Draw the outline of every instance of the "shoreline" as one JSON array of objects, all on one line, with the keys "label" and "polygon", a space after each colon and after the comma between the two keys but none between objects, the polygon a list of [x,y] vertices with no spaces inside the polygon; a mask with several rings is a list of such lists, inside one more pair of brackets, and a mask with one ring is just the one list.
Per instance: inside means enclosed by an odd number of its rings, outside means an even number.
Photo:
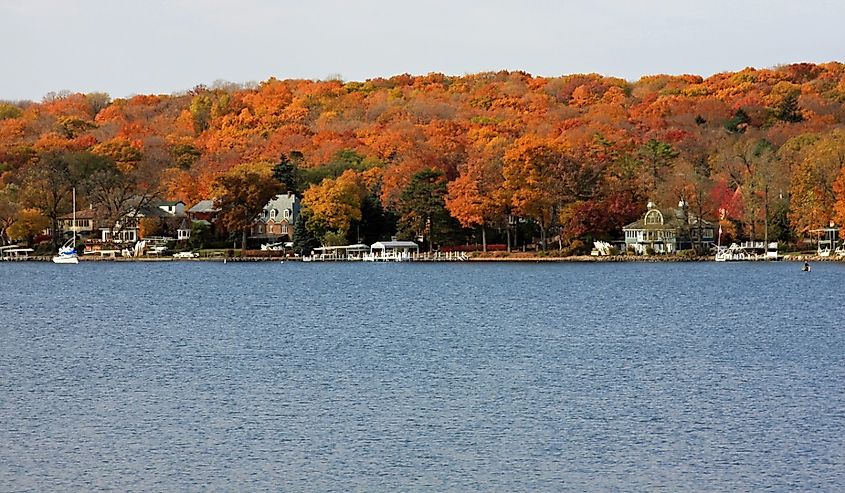
[{"label": "shoreline", "polygon": [[[584,255],[563,257],[522,255],[520,256],[470,256],[465,262],[488,263],[669,263],[687,263],[714,262],[715,258],[711,256],[692,257],[664,256],[629,256],[625,255],[607,256],[594,256]],[[103,257],[88,256],[79,258],[80,262],[217,262],[221,263],[236,262],[302,262],[301,258],[269,257],[210,257],[186,259],[167,257]],[[845,257],[822,257],[815,255],[786,255],[777,260],[788,262],[845,262]],[[0,263],[9,262],[51,262],[53,255],[48,256],[30,256],[26,258],[2,259]],[[432,260],[422,259],[411,262],[424,263],[453,263],[462,261],[448,260]],[[330,260],[310,262],[315,264],[359,261]],[[759,260],[733,261],[727,263],[746,262],[771,262],[775,260]]]}]

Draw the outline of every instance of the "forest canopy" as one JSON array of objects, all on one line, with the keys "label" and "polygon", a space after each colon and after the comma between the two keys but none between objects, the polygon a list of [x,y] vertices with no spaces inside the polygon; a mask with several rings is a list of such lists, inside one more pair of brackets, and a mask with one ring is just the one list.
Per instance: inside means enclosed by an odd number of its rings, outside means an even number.
[{"label": "forest canopy", "polygon": [[52,222],[70,209],[69,189],[78,187],[82,205],[111,206],[115,215],[130,197],[182,200],[189,205],[214,196],[225,176],[245,166],[275,170],[280,189],[300,193],[317,234],[349,237],[395,233],[445,244],[467,242],[490,231],[510,231],[511,225],[529,221],[543,245],[554,236],[557,247],[589,239],[618,238],[621,226],[641,216],[649,200],[671,208],[682,199],[708,219],[720,221],[729,238],[769,238],[791,241],[830,223],[845,225],[845,64],[834,63],[796,64],[712,75],[654,75],[631,81],[589,73],[541,78],[522,72],[501,72],[466,75],[401,75],[358,82],[270,79],[255,85],[219,84],[170,95],[142,95],[112,100],[107,94],[51,93],[40,102],[0,102],[0,232],[6,241],[13,231],[31,235],[34,227]]}]

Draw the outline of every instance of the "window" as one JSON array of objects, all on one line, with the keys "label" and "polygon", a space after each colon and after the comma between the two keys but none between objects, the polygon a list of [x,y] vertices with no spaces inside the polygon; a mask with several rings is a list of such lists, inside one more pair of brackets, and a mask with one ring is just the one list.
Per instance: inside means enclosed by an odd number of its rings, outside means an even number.
[{"label": "window", "polygon": [[272,209],[270,212],[270,217],[271,219],[275,219],[277,216],[277,212],[279,212],[275,209]]},{"label": "window", "polygon": [[288,225],[286,224],[282,224],[281,227],[281,234],[288,234]]},{"label": "window", "polygon": [[647,212],[644,219],[644,223],[647,225],[654,224],[663,224],[663,219],[662,215],[659,210],[654,209]]},{"label": "window", "polygon": [[283,216],[285,219],[289,219],[291,215],[291,213],[290,209],[285,209],[283,212]]}]

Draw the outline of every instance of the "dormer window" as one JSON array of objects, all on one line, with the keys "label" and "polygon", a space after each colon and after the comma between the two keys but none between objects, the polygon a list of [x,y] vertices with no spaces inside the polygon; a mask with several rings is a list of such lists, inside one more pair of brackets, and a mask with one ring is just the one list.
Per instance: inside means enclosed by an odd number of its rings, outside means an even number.
[{"label": "dormer window", "polygon": [[644,220],[644,224],[648,225],[652,225],[663,224],[663,217],[660,211],[656,209],[650,209],[646,214]]},{"label": "dormer window", "polygon": [[276,209],[272,209],[270,212],[270,217],[271,219],[275,219],[277,216],[277,211]]},{"label": "dormer window", "polygon": [[286,219],[290,219],[291,213],[290,209],[285,209],[283,212],[283,218]]}]

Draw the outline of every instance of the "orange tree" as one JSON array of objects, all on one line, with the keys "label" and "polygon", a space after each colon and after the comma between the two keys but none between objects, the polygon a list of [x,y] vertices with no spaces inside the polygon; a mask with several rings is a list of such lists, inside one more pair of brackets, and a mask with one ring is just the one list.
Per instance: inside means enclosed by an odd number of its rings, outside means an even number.
[{"label": "orange tree", "polygon": [[214,182],[213,189],[216,196],[215,206],[221,209],[220,219],[224,227],[229,231],[242,231],[241,248],[245,248],[249,231],[255,220],[269,201],[280,192],[281,186],[279,182],[273,178],[271,167],[265,163],[244,163],[218,177]]}]

